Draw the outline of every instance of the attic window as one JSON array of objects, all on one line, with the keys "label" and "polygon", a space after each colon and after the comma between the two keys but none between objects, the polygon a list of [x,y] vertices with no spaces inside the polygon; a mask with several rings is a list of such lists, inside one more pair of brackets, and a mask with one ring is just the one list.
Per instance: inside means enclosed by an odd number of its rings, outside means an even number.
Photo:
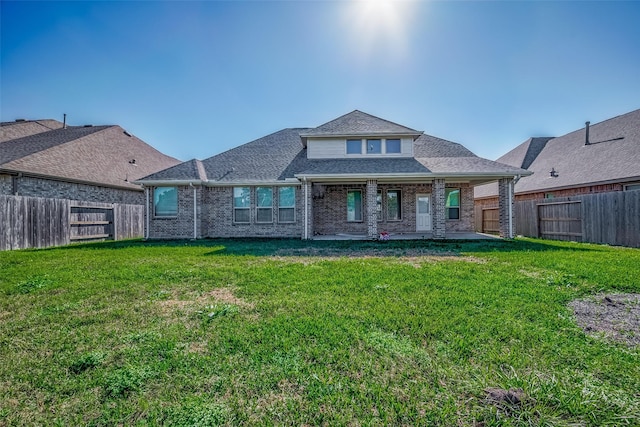
[{"label": "attic window", "polygon": [[347,154],[362,154],[362,141],[359,139],[348,139],[346,143],[346,150]]},{"label": "attic window", "polygon": [[367,154],[379,154],[381,153],[382,141],[379,139],[368,139],[367,142]]}]

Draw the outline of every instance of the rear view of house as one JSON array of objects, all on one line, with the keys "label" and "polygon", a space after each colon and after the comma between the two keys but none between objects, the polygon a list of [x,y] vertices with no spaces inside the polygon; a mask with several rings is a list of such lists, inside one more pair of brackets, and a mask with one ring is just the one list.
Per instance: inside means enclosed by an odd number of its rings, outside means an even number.
[{"label": "rear view of house", "polygon": [[530,173],[525,170],[477,157],[463,146],[356,110],[315,128],[288,128],[201,161],[192,160],[150,175],[137,181],[146,188],[147,238],[284,237],[311,239],[315,236],[344,234],[377,239],[380,233],[417,233],[424,237],[440,239],[457,232],[474,231],[473,186],[497,180],[503,194],[501,234],[509,237],[512,214],[508,200],[513,178]]}]

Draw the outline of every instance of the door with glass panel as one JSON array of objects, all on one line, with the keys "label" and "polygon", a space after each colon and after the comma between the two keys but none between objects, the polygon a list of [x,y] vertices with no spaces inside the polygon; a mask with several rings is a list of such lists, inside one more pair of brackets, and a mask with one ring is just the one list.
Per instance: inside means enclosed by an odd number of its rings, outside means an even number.
[{"label": "door with glass panel", "polygon": [[416,197],[416,231],[420,232],[423,231],[431,231],[432,227],[431,218],[431,210],[430,195],[422,194],[418,194]]}]

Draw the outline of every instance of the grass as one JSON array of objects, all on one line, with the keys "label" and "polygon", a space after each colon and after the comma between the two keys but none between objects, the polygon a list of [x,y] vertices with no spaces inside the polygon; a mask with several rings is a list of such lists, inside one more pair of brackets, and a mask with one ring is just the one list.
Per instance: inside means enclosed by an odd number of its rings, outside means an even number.
[{"label": "grass", "polygon": [[[0,425],[389,425],[555,425],[563,426],[640,425],[640,350],[584,334],[577,326],[567,305],[572,299],[604,291],[640,292],[640,250],[535,240],[480,242],[387,242],[215,241],[189,242],[118,242],[0,253]],[[521,388],[527,398],[520,404],[489,401],[485,388]]]}]

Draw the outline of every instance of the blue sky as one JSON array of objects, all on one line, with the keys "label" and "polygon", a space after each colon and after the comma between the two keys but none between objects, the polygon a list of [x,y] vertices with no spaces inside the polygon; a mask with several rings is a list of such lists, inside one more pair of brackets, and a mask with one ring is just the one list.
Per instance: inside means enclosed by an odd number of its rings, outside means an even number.
[{"label": "blue sky", "polygon": [[493,160],[531,136],[558,136],[582,127],[587,119],[593,123],[640,108],[640,2],[590,1],[346,1],[193,1],[34,2],[1,1],[0,120],[61,118],[67,112],[69,124],[118,124],[160,150],[179,159],[204,158],[287,127],[313,127],[356,109],[462,144],[479,155]]}]

